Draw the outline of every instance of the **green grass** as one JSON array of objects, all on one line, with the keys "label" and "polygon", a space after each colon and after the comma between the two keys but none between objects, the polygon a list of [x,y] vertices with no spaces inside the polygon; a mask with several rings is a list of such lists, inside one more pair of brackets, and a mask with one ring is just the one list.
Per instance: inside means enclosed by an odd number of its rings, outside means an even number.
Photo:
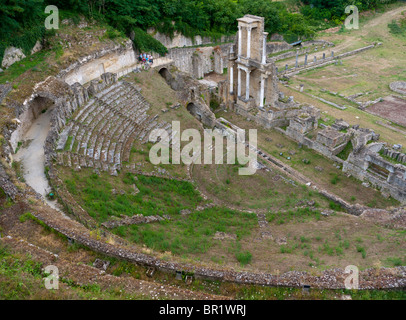
[{"label": "green grass", "polygon": [[363,259],[364,258],[365,260],[366,256],[366,252],[365,248],[359,245],[356,245],[356,248],[357,252],[361,253]]},{"label": "green grass", "polygon": [[68,136],[68,138],[66,142],[64,147],[64,151],[69,151],[72,141],[73,137],[72,136]]},{"label": "green grass", "polygon": [[321,219],[321,214],[319,210],[311,210],[308,207],[304,208],[299,208],[294,211],[292,209],[286,212],[270,213],[266,214],[268,222],[274,222],[278,225],[288,223],[292,221],[297,222],[305,222],[315,220],[317,221]]},{"label": "green grass", "polygon": [[[120,175],[120,180],[113,180],[119,178],[112,178],[107,174],[98,175],[94,174],[89,170],[83,170],[78,174],[72,170],[69,175],[64,181],[69,192],[76,197],[88,213],[99,222],[103,222],[107,220],[112,216],[116,216],[125,215],[132,216],[136,214],[151,215],[177,215],[180,210],[194,208],[203,201],[200,195],[190,182],[180,181],[155,177],[150,177],[128,173]],[[136,185],[140,192],[135,195],[133,185]]]},{"label": "green grass", "polygon": [[139,294],[131,294],[124,291],[121,287],[115,286],[103,291],[98,283],[78,283],[64,275],[59,278],[59,290],[49,290],[45,288],[44,279],[47,275],[43,270],[45,266],[43,263],[35,260],[29,255],[24,256],[13,252],[6,246],[0,243],[0,300],[48,300],[61,299],[65,300],[70,299],[103,299],[107,300],[116,299],[144,299],[150,297]]},{"label": "green grass", "polygon": [[249,251],[246,251],[242,252],[236,253],[236,259],[244,266],[248,264],[252,261],[252,255]]},{"label": "green grass", "polygon": [[406,259],[404,256],[403,258],[397,257],[386,258],[387,263],[391,266],[397,267],[400,266],[405,266],[406,264]]},{"label": "green grass", "polygon": [[349,141],[343,150],[338,154],[337,153],[337,157],[343,160],[347,160],[348,158],[348,157],[353,150],[353,146],[351,141]]},{"label": "green grass", "polygon": [[238,239],[242,239],[250,234],[252,229],[257,226],[257,222],[256,215],[232,210],[225,208],[211,208],[192,213],[187,216],[180,216],[176,219],[162,221],[158,223],[139,225],[123,226],[113,229],[113,232],[120,236],[125,237],[129,240],[136,243],[143,244],[152,249],[165,252],[168,251],[178,255],[190,253],[205,253],[218,242],[212,238],[217,231],[236,234]]},{"label": "green grass", "polygon": [[398,36],[406,36],[406,18],[403,18],[405,19],[401,19],[398,23],[396,20],[392,20],[392,22],[388,24],[388,28],[389,28],[391,33]]},{"label": "green grass", "polygon": [[38,52],[25,58],[20,61],[15,63],[8,68],[2,73],[0,73],[0,84],[4,84],[7,81],[11,82],[22,74],[28,70],[36,68],[32,71],[45,71],[48,67],[46,61],[47,57],[51,54],[52,51],[44,51],[42,50]]}]

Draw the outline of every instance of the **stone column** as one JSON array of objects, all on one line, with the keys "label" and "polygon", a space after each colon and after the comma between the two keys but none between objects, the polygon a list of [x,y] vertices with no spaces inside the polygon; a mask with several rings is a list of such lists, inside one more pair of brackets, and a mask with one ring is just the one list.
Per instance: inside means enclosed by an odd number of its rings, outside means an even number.
[{"label": "stone column", "polygon": [[308,55],[306,52],[304,65],[306,66],[307,65]]},{"label": "stone column", "polygon": [[233,67],[231,66],[229,71],[230,73],[230,94],[234,93],[233,92],[233,84],[234,86],[233,80],[234,82],[233,75]]},{"label": "stone column", "polygon": [[314,61],[315,65],[317,62],[317,58],[318,57],[314,56]]},{"label": "stone column", "polygon": [[241,95],[241,70],[242,69],[238,68],[238,81],[237,79],[238,83],[237,82],[238,87],[237,96],[240,97]]},{"label": "stone column", "polygon": [[296,59],[295,68],[298,68],[298,59],[299,55],[298,50],[296,54]]},{"label": "stone column", "polygon": [[249,100],[250,86],[250,70],[247,70],[246,73],[246,100]]},{"label": "stone column", "polygon": [[238,26],[238,56],[241,56],[242,46],[242,33],[241,26]]},{"label": "stone column", "polygon": [[332,51],[332,55],[331,55],[334,59],[334,51]]},{"label": "stone column", "polygon": [[324,52],[323,55],[323,60],[325,60],[326,56]]},{"label": "stone column", "polygon": [[264,33],[263,41],[263,45],[262,60],[262,64],[266,64],[266,45],[267,33]]},{"label": "stone column", "polygon": [[250,58],[251,48],[250,43],[251,45],[251,27],[247,27],[247,58]]},{"label": "stone column", "polygon": [[262,76],[261,78],[261,82],[260,97],[260,107],[263,107],[264,105],[264,98],[265,84],[265,80]]}]

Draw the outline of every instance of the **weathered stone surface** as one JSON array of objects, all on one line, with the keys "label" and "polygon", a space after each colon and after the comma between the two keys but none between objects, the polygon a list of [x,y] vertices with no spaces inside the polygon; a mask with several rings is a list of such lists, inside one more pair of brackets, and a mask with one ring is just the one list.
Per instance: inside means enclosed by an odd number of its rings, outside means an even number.
[{"label": "weathered stone surface", "polygon": [[18,190],[12,182],[6,172],[2,164],[0,162],[0,187],[4,192],[4,193],[12,199],[15,200],[17,196],[20,192]]},{"label": "weathered stone surface", "polygon": [[16,62],[17,62],[25,58],[26,57],[22,50],[22,49],[14,47],[8,47],[7,49],[6,47],[1,65],[2,67],[7,68]]}]

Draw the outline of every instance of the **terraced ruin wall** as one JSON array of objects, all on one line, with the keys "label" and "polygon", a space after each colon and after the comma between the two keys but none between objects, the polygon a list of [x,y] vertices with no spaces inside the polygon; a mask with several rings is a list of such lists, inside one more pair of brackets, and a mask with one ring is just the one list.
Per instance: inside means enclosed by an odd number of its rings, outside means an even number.
[{"label": "terraced ruin wall", "polygon": [[102,50],[87,56],[70,65],[67,69],[63,70],[58,74],[58,78],[63,80],[70,85],[77,83],[84,84],[94,79],[98,78],[105,73],[117,73],[119,77],[131,72],[137,63],[137,59],[134,51],[132,47],[132,43],[129,39],[124,45],[118,45],[110,49]]}]

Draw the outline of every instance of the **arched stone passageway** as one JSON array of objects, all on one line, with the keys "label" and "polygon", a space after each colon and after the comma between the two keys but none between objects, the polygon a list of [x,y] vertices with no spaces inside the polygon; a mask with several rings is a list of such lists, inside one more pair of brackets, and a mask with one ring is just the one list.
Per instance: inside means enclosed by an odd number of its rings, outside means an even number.
[{"label": "arched stone passageway", "polygon": [[37,119],[41,113],[46,112],[44,111],[50,110],[55,106],[54,101],[49,98],[40,96],[35,97],[30,104],[29,109],[32,113],[33,119]]},{"label": "arched stone passageway", "polygon": [[190,113],[201,122],[202,120],[202,114],[198,107],[193,103],[189,103],[186,108],[189,112]]},{"label": "arched stone passageway", "polygon": [[159,70],[159,74],[169,83],[172,79],[172,76],[167,68],[164,67]]}]

